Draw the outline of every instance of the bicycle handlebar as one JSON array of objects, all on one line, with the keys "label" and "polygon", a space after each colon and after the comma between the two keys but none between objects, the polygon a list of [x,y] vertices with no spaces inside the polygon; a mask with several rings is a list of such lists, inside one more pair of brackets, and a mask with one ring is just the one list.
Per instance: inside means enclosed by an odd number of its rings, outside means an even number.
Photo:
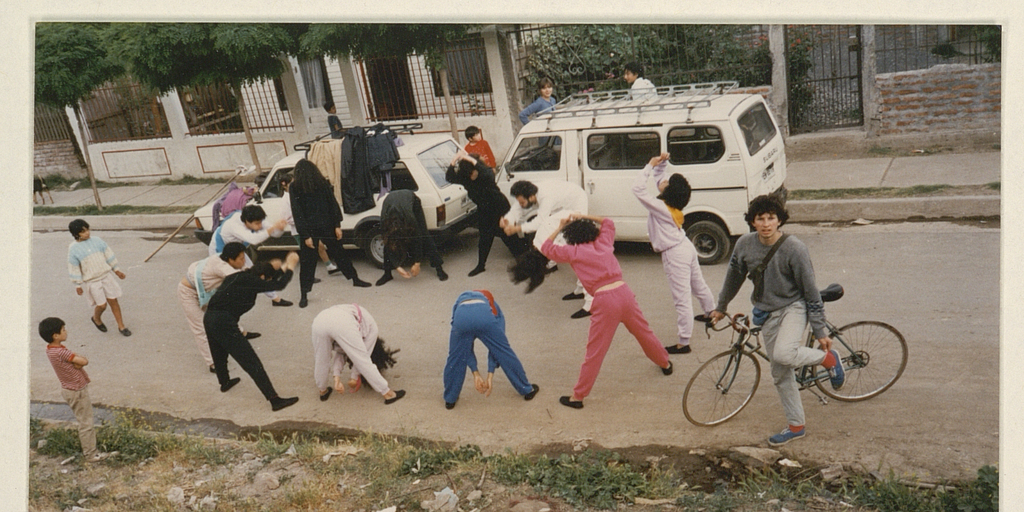
[{"label": "bicycle handlebar", "polygon": [[[705,315],[698,315],[694,317],[694,321],[705,322],[705,330],[716,331],[722,331],[729,327],[731,327],[738,332],[744,334],[749,333],[750,327],[750,318],[742,313],[738,313],[730,317],[726,312],[725,319],[729,321],[718,328],[709,316]],[[707,334],[710,338],[710,333]]]}]

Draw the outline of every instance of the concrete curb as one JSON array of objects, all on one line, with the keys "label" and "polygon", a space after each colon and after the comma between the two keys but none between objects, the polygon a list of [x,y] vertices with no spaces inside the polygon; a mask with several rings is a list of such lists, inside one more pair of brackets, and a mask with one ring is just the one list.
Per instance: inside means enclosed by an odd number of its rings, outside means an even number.
[{"label": "concrete curb", "polygon": [[[839,222],[855,220],[861,218],[869,220],[891,220],[989,217],[1000,217],[1000,195],[986,196],[954,196],[919,198],[858,199],[838,200],[792,200],[787,202],[791,222]],[[94,215],[81,217],[98,230],[176,229],[189,218],[184,214],[151,214],[147,215]],[[32,218],[34,231],[65,231],[73,216],[37,216]]]},{"label": "concrete curb", "polygon": [[832,222],[851,221],[861,218],[869,220],[893,220],[951,218],[1000,217],[1000,196],[959,196],[916,198],[859,199],[843,200],[795,200],[786,202],[792,222]]}]

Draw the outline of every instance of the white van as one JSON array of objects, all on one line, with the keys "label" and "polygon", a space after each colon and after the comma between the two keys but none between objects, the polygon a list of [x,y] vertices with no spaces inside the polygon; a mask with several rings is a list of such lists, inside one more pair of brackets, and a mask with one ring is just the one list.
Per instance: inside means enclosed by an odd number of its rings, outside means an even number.
[{"label": "white van", "polygon": [[[421,201],[428,229],[434,234],[454,234],[469,226],[476,207],[462,186],[449,183],[445,180],[445,171],[460,147],[450,135],[438,134],[401,135],[403,145],[398,147],[400,159],[391,172],[391,190],[407,189],[415,191]],[[259,205],[265,210],[269,223],[281,219],[282,193],[279,177],[292,172],[294,165],[308,153],[304,149],[319,144],[338,152],[334,161],[341,162],[340,141],[329,139],[319,140],[297,145],[296,152],[275,163],[271,169],[257,178],[258,191],[248,203]],[[341,225],[344,243],[362,248],[368,259],[379,267],[383,265],[383,242],[379,224],[382,198],[374,193],[375,205],[372,209],[355,214],[344,213]],[[213,206],[212,202],[195,211],[196,237],[207,245],[212,237],[212,214]],[[286,231],[283,236],[270,239],[255,250],[299,250],[291,233]],[[334,186],[335,197],[342,206],[340,167],[333,169],[320,169]]]},{"label": "white van", "polygon": [[715,264],[729,257],[733,238],[750,231],[743,217],[750,199],[763,194],[778,194],[785,200],[786,159],[783,137],[766,102],[760,95],[728,93],[738,88],[736,81],[658,87],[657,93],[634,97],[628,89],[579,94],[562,101],[551,111],[537,115],[519,132],[497,174],[499,186],[506,194],[514,181],[556,179],[580,184],[589,195],[589,213],[614,219],[617,241],[649,241],[646,225],[647,211],[632,194],[631,186],[638,172],[652,157],[666,151],[670,155],[667,172],[684,174],[694,190],[685,214],[684,230],[697,248],[701,264]]}]

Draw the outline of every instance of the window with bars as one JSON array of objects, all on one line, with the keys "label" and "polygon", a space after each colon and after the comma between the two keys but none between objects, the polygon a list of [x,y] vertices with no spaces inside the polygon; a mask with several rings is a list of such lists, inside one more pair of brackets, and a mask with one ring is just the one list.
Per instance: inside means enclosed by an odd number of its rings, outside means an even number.
[{"label": "window with bars", "polygon": [[[236,94],[228,84],[182,87],[178,92],[190,135],[198,135],[243,132],[243,126],[238,110],[238,100]],[[242,86],[239,91],[244,101],[250,127],[253,132],[262,132],[293,129],[293,124],[280,84],[276,81],[262,81]]]},{"label": "window with bars", "polygon": [[88,98],[80,102],[81,111],[87,125],[88,137],[91,142],[103,142],[171,137],[164,108],[158,96],[146,90],[139,84],[129,77],[122,77],[94,90]]}]

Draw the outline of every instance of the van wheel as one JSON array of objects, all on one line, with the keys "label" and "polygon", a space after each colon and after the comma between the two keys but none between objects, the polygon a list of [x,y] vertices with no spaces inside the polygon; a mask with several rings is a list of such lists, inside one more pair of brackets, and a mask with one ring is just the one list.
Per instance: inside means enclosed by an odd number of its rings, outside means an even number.
[{"label": "van wheel", "polygon": [[706,220],[696,222],[684,229],[694,245],[698,255],[698,260],[701,265],[713,265],[724,261],[729,255],[731,248],[731,241],[727,233],[718,223]]},{"label": "van wheel", "polygon": [[379,268],[383,268],[384,258],[384,245],[382,233],[379,222],[366,230],[361,237],[361,246],[367,258]]}]

